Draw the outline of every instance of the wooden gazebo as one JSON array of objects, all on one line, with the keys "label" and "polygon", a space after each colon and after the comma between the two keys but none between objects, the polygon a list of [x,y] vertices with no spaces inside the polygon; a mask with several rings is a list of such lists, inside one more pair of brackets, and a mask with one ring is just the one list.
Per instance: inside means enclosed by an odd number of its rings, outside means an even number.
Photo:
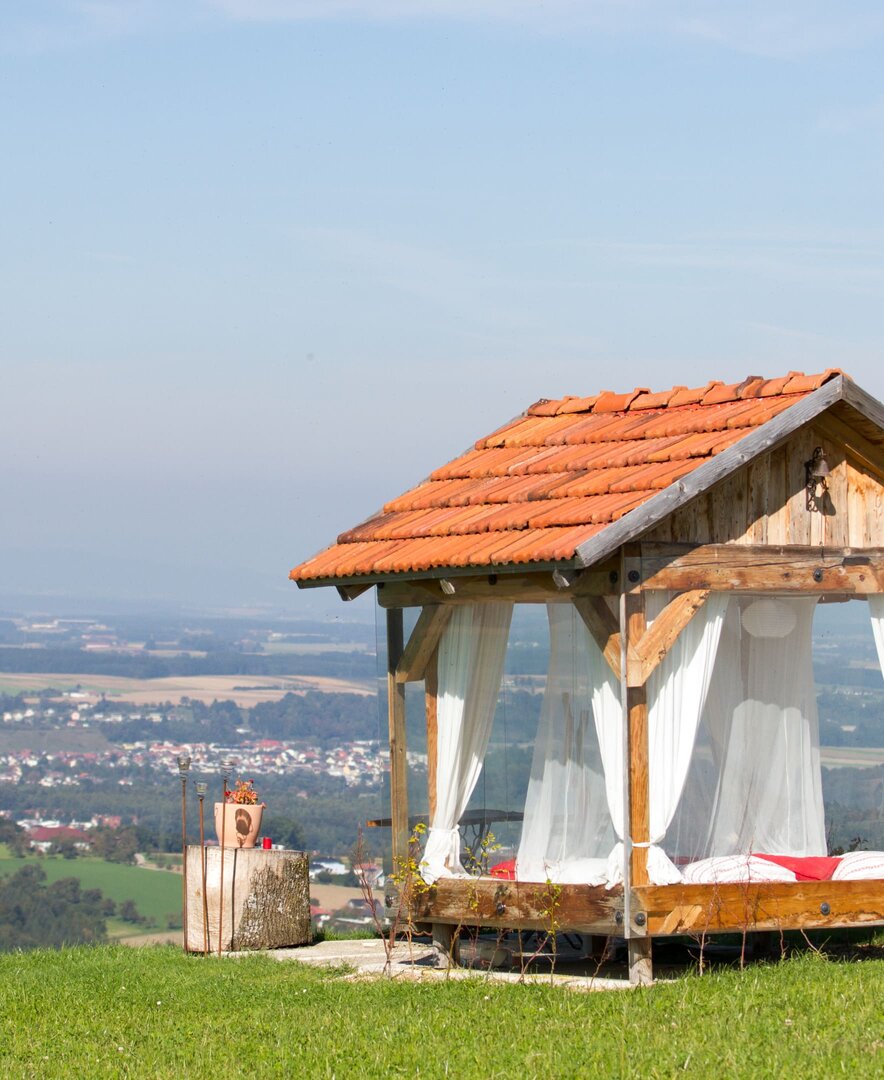
[{"label": "wooden gazebo", "polygon": [[[437,809],[438,659],[440,644],[458,609],[492,603],[572,604],[619,686],[623,748],[623,882],[562,884],[557,891],[556,927],[592,934],[627,938],[633,980],[650,980],[652,939],[664,936],[884,924],[884,879],[652,883],[647,864],[653,843],[649,791],[657,764],[649,751],[649,680],[711,596],[866,598],[884,594],[884,407],[837,369],[818,375],[795,374],[655,392],[644,389],[538,402],[290,573],[300,587],[334,586],[346,601],[375,586],[387,627],[393,851],[401,856],[409,840],[404,685],[416,681],[425,683],[430,818]],[[447,928],[473,925],[542,930],[548,919],[549,885],[538,881],[442,875],[421,900],[420,914],[444,944]],[[421,609],[408,641],[403,640],[403,611]],[[650,626],[646,604],[663,593]]]}]

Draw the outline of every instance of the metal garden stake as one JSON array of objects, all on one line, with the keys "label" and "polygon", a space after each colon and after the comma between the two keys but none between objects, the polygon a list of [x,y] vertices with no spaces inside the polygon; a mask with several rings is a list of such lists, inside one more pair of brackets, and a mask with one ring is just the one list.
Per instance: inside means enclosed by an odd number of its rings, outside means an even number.
[{"label": "metal garden stake", "polygon": [[177,758],[177,763],[181,782],[182,802],[182,894],[183,904],[182,913],[184,952],[188,952],[187,931],[187,878],[186,855],[187,849],[186,826],[186,794],[187,776],[191,763],[191,757],[187,755],[182,755]]}]

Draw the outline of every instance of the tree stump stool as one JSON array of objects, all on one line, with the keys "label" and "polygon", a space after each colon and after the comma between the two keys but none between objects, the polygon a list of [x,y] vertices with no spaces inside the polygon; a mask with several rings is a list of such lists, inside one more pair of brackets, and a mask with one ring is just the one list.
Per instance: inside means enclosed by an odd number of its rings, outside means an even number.
[{"label": "tree stump stool", "polygon": [[217,953],[219,949],[219,926],[222,952],[279,948],[310,944],[312,940],[308,867],[308,857],[305,852],[264,850],[260,848],[205,848],[205,897],[203,891],[203,871],[200,846],[187,847],[186,869],[187,879],[185,925],[185,943],[187,951]]}]

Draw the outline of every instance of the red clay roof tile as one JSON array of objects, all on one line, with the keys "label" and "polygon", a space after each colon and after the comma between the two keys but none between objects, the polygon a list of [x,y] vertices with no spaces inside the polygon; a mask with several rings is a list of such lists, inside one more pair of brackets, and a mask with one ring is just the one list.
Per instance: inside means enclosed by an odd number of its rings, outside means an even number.
[{"label": "red clay roof tile", "polygon": [[692,405],[700,403],[706,394],[715,386],[721,385],[721,381],[716,381],[712,380],[703,387],[692,389],[684,388],[674,393],[669,403],[669,407],[675,407],[683,405]]},{"label": "red clay roof tile", "polygon": [[630,403],[630,411],[662,408],[668,406],[671,400],[677,392],[688,389],[682,386],[678,386],[669,390],[655,393],[647,392],[641,394]]},{"label": "red clay roof tile", "polygon": [[598,400],[598,395],[588,397],[572,397],[564,399],[557,410],[557,415],[585,412],[591,411]]},{"label": "red clay roof tile", "polygon": [[800,373],[794,373],[794,377],[784,387],[783,393],[787,394],[804,393],[810,392],[818,388],[830,379],[842,373],[839,369],[829,369],[825,372],[817,375],[804,375]]},{"label": "red clay roof tile", "polygon": [[711,382],[694,390],[681,387],[654,393],[639,387],[626,395],[607,391],[594,396],[539,401],[399,497],[386,503],[382,511],[338,537],[338,543],[291,571],[295,581],[327,581],[390,574],[412,574],[448,568],[490,567],[571,560],[580,544],[801,399],[841,372],[834,369],[810,376],[795,372],[770,381],[753,375],[738,383]]},{"label": "red clay roof tile", "polygon": [[526,410],[526,415],[533,416],[551,416],[555,414],[561,402],[559,401],[547,399],[540,399]]},{"label": "red clay roof tile", "polygon": [[641,394],[649,392],[647,388],[637,388],[630,393],[618,394],[608,391],[600,394],[594,405],[593,412],[598,413],[620,412],[627,410],[632,401]]}]

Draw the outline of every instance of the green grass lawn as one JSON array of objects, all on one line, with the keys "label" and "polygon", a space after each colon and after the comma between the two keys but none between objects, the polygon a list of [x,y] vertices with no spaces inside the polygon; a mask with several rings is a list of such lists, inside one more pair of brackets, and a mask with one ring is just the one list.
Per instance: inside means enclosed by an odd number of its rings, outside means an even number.
[{"label": "green grass lawn", "polygon": [[[44,870],[48,884],[65,877],[78,877],[84,889],[98,888],[107,897],[119,902],[129,899],[134,900],[140,914],[155,919],[160,929],[165,927],[167,914],[181,911],[182,903],[181,875],[170,872],[151,870],[129,865],[112,863],[92,857],[80,857],[68,860],[58,856],[45,856],[29,855],[19,859],[8,855],[0,856],[0,875],[12,874],[26,864],[37,864]],[[144,932],[129,925],[128,932]]]},{"label": "green grass lawn", "polygon": [[110,947],[0,956],[0,1070],[9,1077],[218,1077],[222,1076],[330,1078],[405,1076],[523,1080],[568,1077],[827,1078],[884,1076],[884,1013],[881,1006],[884,959],[840,962],[810,953],[777,964],[688,976],[646,990],[579,993],[545,985],[497,985],[482,978],[421,984],[380,979],[358,981],[261,956],[238,960],[188,957],[171,948],[139,950]]}]

